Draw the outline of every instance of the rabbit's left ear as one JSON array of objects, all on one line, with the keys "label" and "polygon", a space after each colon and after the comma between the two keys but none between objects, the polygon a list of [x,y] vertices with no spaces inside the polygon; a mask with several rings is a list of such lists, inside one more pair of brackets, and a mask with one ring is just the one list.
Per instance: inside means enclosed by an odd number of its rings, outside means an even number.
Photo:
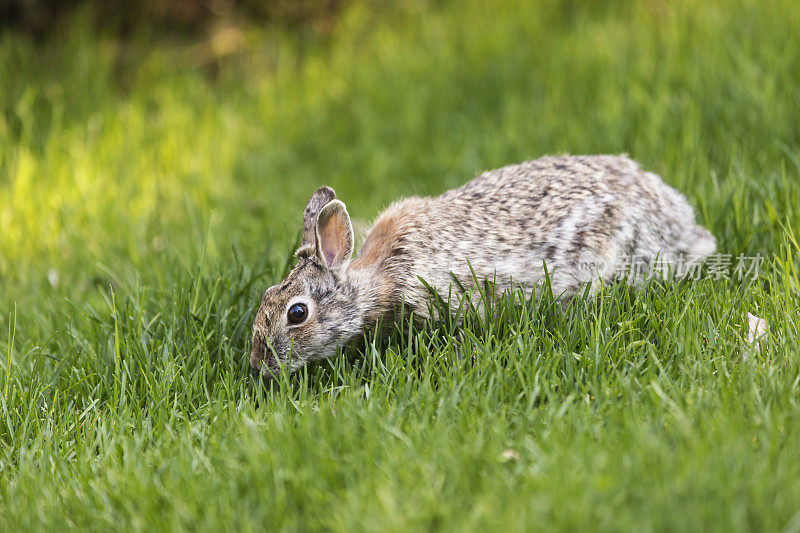
[{"label": "rabbit's left ear", "polygon": [[351,258],[354,247],[354,236],[350,218],[344,203],[335,199],[326,204],[319,212],[316,225],[316,251],[323,264],[332,269],[340,266]]},{"label": "rabbit's left ear", "polygon": [[309,247],[313,249],[316,244],[316,229],[318,217],[323,207],[337,198],[334,190],[327,186],[322,186],[313,193],[309,199],[303,213],[303,226],[301,247]]}]

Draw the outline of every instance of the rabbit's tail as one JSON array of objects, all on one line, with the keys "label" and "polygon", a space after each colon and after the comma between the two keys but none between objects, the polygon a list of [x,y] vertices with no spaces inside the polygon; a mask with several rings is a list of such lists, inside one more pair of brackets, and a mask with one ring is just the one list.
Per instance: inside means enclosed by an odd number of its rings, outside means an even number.
[{"label": "rabbit's tail", "polygon": [[695,225],[690,232],[686,244],[686,255],[691,257],[704,258],[714,253],[716,249],[716,239],[708,230],[699,225]]}]

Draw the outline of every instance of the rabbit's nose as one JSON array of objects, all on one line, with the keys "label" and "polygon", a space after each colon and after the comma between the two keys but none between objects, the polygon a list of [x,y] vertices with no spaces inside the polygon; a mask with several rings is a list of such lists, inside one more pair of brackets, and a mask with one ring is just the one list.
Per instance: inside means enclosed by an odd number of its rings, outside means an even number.
[{"label": "rabbit's nose", "polygon": [[253,344],[249,360],[251,368],[257,373],[264,377],[275,377],[280,371],[278,360],[272,348],[266,340],[260,336],[256,336],[253,341]]},{"label": "rabbit's nose", "polygon": [[260,336],[261,335],[254,335],[252,345],[251,352],[249,358],[249,362],[252,369],[259,372],[261,365],[261,360],[263,356],[264,347],[264,343]]},{"label": "rabbit's nose", "polygon": [[256,353],[255,348],[251,352],[249,359],[249,362],[252,369],[257,372],[260,372],[261,366],[261,356]]}]

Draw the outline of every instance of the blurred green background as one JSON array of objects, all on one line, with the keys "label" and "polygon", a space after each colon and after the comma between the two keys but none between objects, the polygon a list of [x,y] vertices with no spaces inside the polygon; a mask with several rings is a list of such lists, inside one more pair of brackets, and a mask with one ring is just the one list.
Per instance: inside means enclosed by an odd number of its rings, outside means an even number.
[{"label": "blurred green background", "polygon": [[[302,203],[319,183],[333,186],[358,218],[367,220],[398,195],[436,193],[464,182],[481,171],[549,153],[629,153],[688,195],[729,252],[753,251],[766,204],[759,200],[747,214],[748,232],[735,231],[736,216],[724,213],[735,183],[761,198],[771,195],[764,183],[798,158],[797,63],[792,29],[798,17],[789,3],[715,2],[543,2],[443,3],[403,2],[302,2],[309,15],[270,16],[295,3],[220,3],[228,9],[217,14],[203,3],[194,4],[203,15],[178,17],[180,3],[145,2],[107,28],[103,21],[113,2],[62,10],[44,31],[24,33],[7,24],[0,38],[0,224],[0,275],[8,282],[41,280],[51,267],[74,289],[99,262],[114,270],[130,264],[138,270],[201,240],[209,217],[211,258],[224,251],[232,238],[251,256],[268,251],[265,242],[297,231]],[[725,178],[734,171],[745,183]],[[183,33],[164,28],[182,24]]]},{"label": "blurred green background", "polygon": [[[542,523],[549,529],[797,530],[800,495],[798,323],[800,204],[800,5],[794,0],[491,1],[349,0],[70,2],[0,0],[0,526],[151,529],[210,528],[309,530],[484,528],[502,521],[515,531]],[[450,342],[421,334],[403,348],[371,349],[267,389],[251,381],[246,360],[252,316],[262,290],[279,279],[291,261],[306,199],[321,184],[333,186],[360,228],[398,196],[441,193],[487,170],[548,153],[628,153],[686,195],[725,254],[761,254],[768,259],[754,284],[724,280],[649,289],[616,309],[616,292],[597,308],[539,309],[527,323],[512,310],[502,316],[504,335],[474,336],[475,366],[464,370]],[[748,310],[768,319],[770,345],[744,365],[742,343]]]}]

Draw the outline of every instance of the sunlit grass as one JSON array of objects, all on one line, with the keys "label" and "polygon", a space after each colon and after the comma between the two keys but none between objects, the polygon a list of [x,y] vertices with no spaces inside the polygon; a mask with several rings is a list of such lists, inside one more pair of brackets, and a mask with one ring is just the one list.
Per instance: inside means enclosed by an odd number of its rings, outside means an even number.
[{"label": "sunlit grass", "polygon": [[[244,529],[483,529],[501,522],[511,529],[797,529],[800,494],[798,326],[800,206],[800,48],[794,45],[800,10],[790,1],[582,3],[498,2],[355,4],[346,11],[329,41],[298,47],[294,36],[274,29],[246,29],[242,50],[211,74],[189,45],[103,38],[79,15],[63,33],[38,46],[11,32],[0,36],[0,525],[25,529],[61,525],[148,530],[198,527]],[[367,221],[399,195],[440,193],[489,168],[557,152],[627,152],[687,195],[725,254],[761,254],[767,259],[757,279],[654,283],[631,292],[621,285],[606,288],[599,298],[505,302],[467,315],[463,329],[448,325],[400,334],[388,343],[374,341],[267,389],[250,377],[246,358],[252,317],[262,290],[285,274],[295,245],[304,201],[319,184],[331,184],[356,220]],[[768,320],[770,337],[757,354],[745,343],[748,311]]]}]

